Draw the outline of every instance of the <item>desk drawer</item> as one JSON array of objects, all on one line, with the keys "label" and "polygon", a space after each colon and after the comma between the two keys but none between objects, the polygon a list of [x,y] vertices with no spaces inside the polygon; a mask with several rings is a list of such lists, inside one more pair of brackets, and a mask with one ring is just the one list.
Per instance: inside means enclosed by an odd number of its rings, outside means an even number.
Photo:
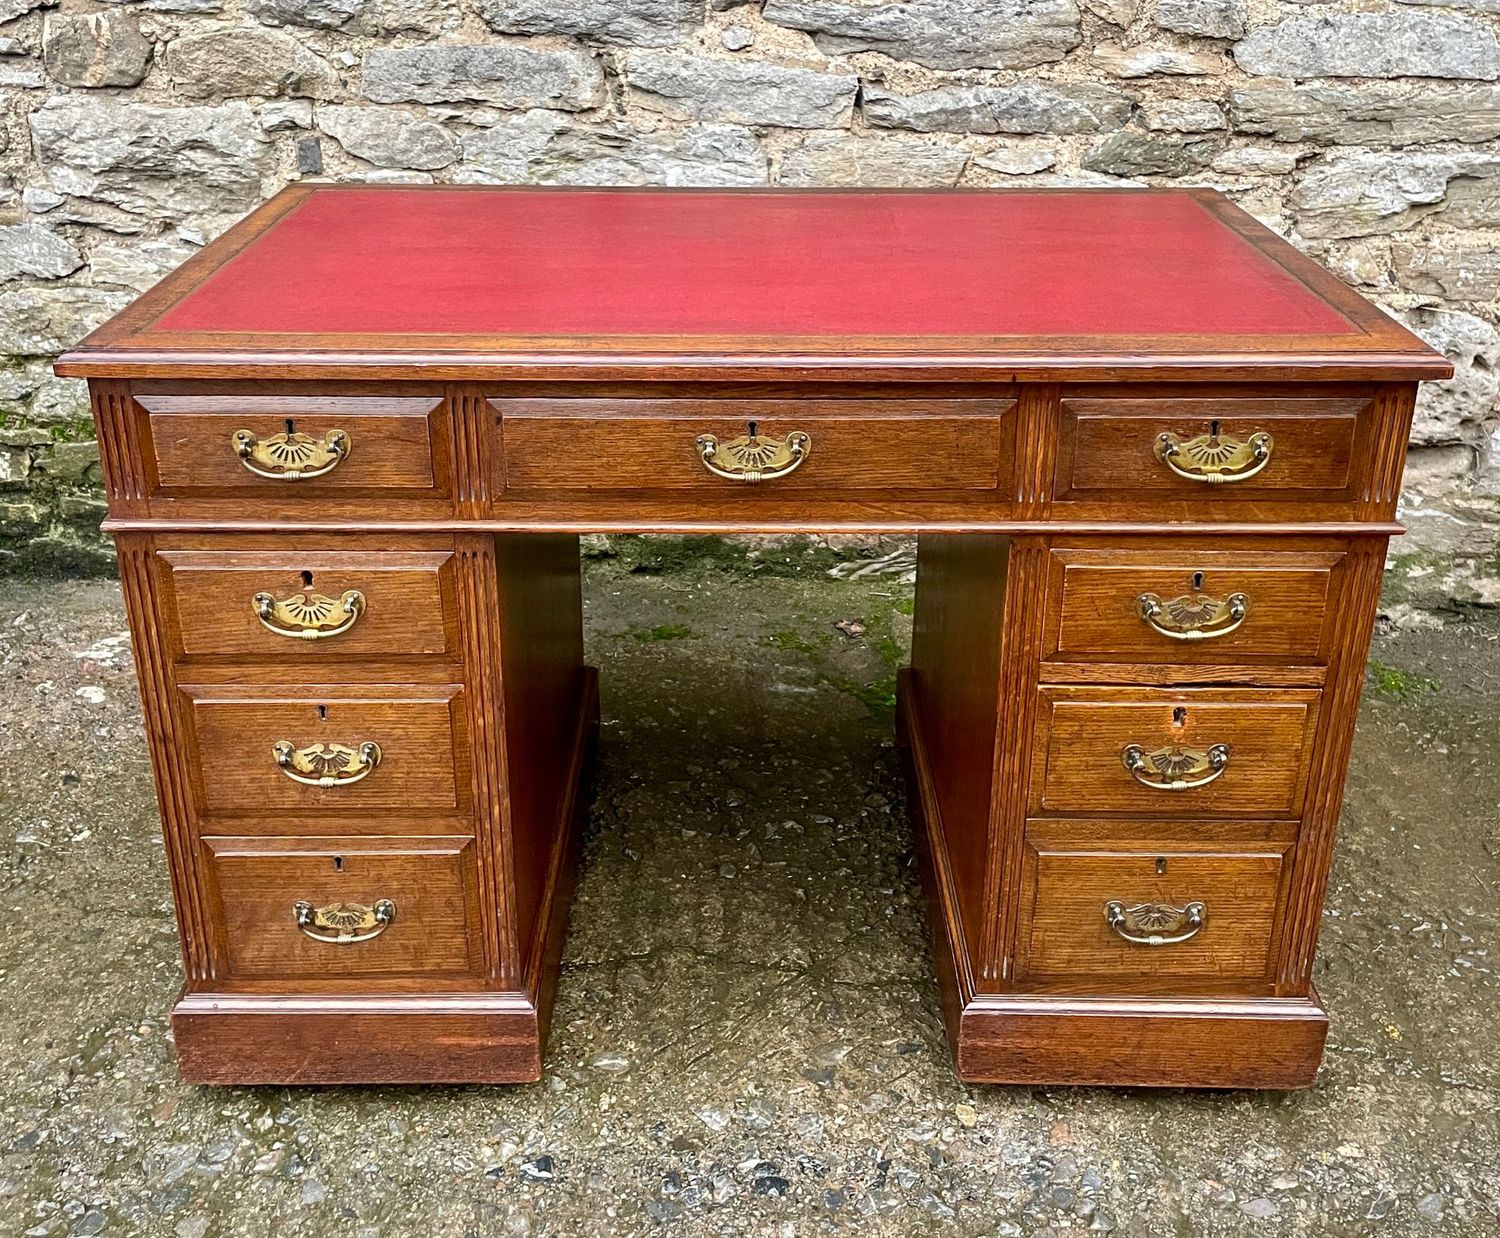
[{"label": "desk drawer", "polygon": [[1148,817],[1255,817],[1294,818],[1300,814],[1321,697],[1314,689],[1165,689],[1056,686],[1040,689],[1032,780],[1033,813],[1055,815],[1127,814]]},{"label": "desk drawer", "polygon": [[[505,488],[509,491],[581,490],[602,491],[661,491],[771,495],[786,491],[824,491],[830,499],[850,490],[942,492],[995,490],[1009,475],[1012,400],[655,400],[573,399],[495,399],[490,403],[502,416]],[[718,475],[705,465],[705,435],[716,440],[707,459],[717,469],[739,475],[758,467],[762,474],[758,485]]]},{"label": "desk drawer", "polygon": [[452,549],[410,550],[346,549],[333,540],[285,538],[264,549],[219,549],[202,540],[179,545],[166,538],[157,538],[157,555],[165,576],[164,594],[173,617],[179,656],[226,655],[284,665],[314,666],[329,660],[452,653],[456,644],[457,621]]},{"label": "desk drawer", "polygon": [[1024,863],[1016,979],[1024,985],[1098,992],[1191,990],[1196,987],[1245,986],[1251,991],[1269,981],[1293,843],[1266,830],[1263,839],[1226,846],[1222,839],[1194,840],[1177,831],[1146,828],[1127,841],[1099,843],[1089,835],[1108,831],[1107,823],[1038,823],[1029,828]]},{"label": "desk drawer", "polygon": [[372,810],[440,815],[468,808],[469,757],[461,686],[437,684],[420,686],[373,685],[360,687],[338,685],[250,688],[237,685],[182,685],[179,689],[188,699],[197,769],[195,773],[202,810],[215,815],[256,814],[271,810],[316,817],[368,814]]},{"label": "desk drawer", "polygon": [[444,444],[445,402],[438,396],[183,395],[144,393],[135,398],[145,412],[157,494],[187,496],[215,493],[290,499],[376,497],[435,497],[449,494],[448,453]]},{"label": "desk drawer", "polygon": [[1327,662],[1326,635],[1348,550],[1342,542],[1308,550],[1268,550],[1259,545],[1204,538],[1093,540],[1055,547],[1051,553],[1046,654],[1047,661],[1142,663],[1225,663],[1321,665]]},{"label": "desk drawer", "polygon": [[1263,502],[1352,503],[1359,497],[1369,465],[1362,452],[1362,427],[1368,426],[1374,407],[1368,396],[1190,396],[1159,398],[1065,394],[1061,403],[1061,425],[1055,495],[1060,502],[1128,502],[1143,520],[1162,514],[1153,504],[1168,500],[1236,507]]},{"label": "desk drawer", "polygon": [[314,839],[210,837],[203,840],[225,971],[231,980],[338,981],[407,976],[415,981],[478,974],[482,958],[473,838],[467,837]]}]

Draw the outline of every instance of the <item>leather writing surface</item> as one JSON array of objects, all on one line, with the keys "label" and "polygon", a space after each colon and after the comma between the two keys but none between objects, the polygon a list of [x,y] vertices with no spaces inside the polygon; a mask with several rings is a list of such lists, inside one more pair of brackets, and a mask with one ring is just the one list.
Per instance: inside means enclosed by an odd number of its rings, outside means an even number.
[{"label": "leather writing surface", "polygon": [[1189,196],[1157,192],[897,193],[447,189],[341,189],[315,191],[156,321],[153,330],[190,333],[556,336],[1030,337],[1111,336],[1360,334],[1359,328]]}]

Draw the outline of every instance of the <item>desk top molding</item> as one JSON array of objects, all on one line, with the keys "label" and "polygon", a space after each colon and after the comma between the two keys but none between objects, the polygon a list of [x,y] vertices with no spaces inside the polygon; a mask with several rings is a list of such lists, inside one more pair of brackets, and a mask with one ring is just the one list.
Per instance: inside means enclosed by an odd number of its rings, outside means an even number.
[{"label": "desk top molding", "polygon": [[621,382],[973,383],[1070,381],[1412,381],[1450,376],[1449,361],[1213,189],[1000,191],[640,189],[347,186],[300,183],[276,196],[59,359],[58,374],[93,378]]}]

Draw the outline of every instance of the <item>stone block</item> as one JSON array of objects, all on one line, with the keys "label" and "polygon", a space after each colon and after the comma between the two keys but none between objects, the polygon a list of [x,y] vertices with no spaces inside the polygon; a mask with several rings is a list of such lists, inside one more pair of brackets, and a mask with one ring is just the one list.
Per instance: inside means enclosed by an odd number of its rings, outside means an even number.
[{"label": "stone block", "polygon": [[678,43],[705,20],[703,0],[477,0],[481,17],[493,29],[501,33],[571,35],[638,46],[666,46]]},{"label": "stone block", "polygon": [[1213,139],[1134,130],[1124,130],[1106,138],[1088,151],[1082,162],[1084,170],[1125,177],[1137,177],[1146,175],[1185,176],[1200,172],[1208,167],[1220,144]]},{"label": "stone block", "polygon": [[1444,353],[1454,364],[1456,374],[1445,381],[1423,383],[1419,391],[1410,442],[1423,446],[1479,442],[1500,417],[1500,336],[1492,324],[1465,311],[1442,309],[1416,309],[1403,316],[1407,325],[1436,349]]},{"label": "stone block", "polygon": [[626,57],[625,70],[631,104],[678,119],[715,121],[796,128],[828,128],[849,126],[859,79],[852,75],[824,73],[755,61],[715,59],[664,52],[635,52]]},{"label": "stone block", "polygon": [[1172,48],[1128,47],[1106,44],[1095,48],[1091,57],[1094,63],[1113,76],[1130,79],[1158,76],[1209,76],[1225,74],[1229,68],[1228,58],[1221,54]]},{"label": "stone block", "polygon": [[1058,154],[1055,148],[1049,148],[1001,145],[975,156],[972,162],[974,166],[1006,175],[1023,176],[1045,171],[1055,166]]},{"label": "stone block", "polygon": [[251,96],[274,97],[283,95],[324,99],[334,98],[341,92],[337,75],[330,65],[306,47],[303,41],[285,32],[248,27],[227,27],[187,33],[169,42],[164,55],[164,67],[177,93],[192,99],[221,99]]},{"label": "stone block", "polygon": [[553,112],[533,111],[464,136],[464,166],[453,174],[458,183],[529,183],[589,185],[666,185],[699,186],[765,184],[768,173],[768,160],[749,130],[737,126],[707,125],[676,133],[643,134],[619,125],[575,126]]},{"label": "stone block", "polygon": [[36,468],[47,475],[50,480],[65,484],[97,483],[101,480],[99,449],[97,441],[55,442],[40,453],[36,463]]},{"label": "stone block", "polygon": [[1090,133],[1117,127],[1127,122],[1134,104],[1130,96],[1118,90],[1087,83],[1060,83],[1035,80],[1003,86],[944,86],[908,95],[897,94],[873,82],[865,85],[860,108],[870,125],[927,132],[940,131],[967,133],[1044,133],[1067,134]]},{"label": "stone block", "polygon": [[1144,103],[1141,108],[1140,122],[1147,130],[1192,133],[1209,132],[1226,128],[1225,114],[1216,103],[1206,100],[1176,99],[1161,99]]},{"label": "stone block", "polygon": [[858,0],[767,0],[762,13],[768,22],[810,33],[820,49],[831,54],[874,51],[934,68],[1024,68],[1059,60],[1081,42],[1080,13],[1074,0],[906,0],[902,3],[869,3]]},{"label": "stone block", "polygon": [[1377,78],[1417,77],[1492,80],[1500,76],[1500,48],[1493,29],[1482,22],[1443,13],[1392,10],[1381,12],[1337,13],[1290,17],[1272,26],[1257,27],[1233,47],[1234,58],[1243,71],[1256,75],[1292,78],[1342,77]]},{"label": "stone block", "polygon": [[286,25],[318,29],[341,30],[368,35],[382,36],[408,32],[431,36],[453,28],[461,21],[462,9],[446,0],[247,0],[246,10],[264,24],[274,26]]},{"label": "stone block", "polygon": [[1429,214],[1442,213],[1448,221],[1461,224],[1479,224],[1500,219],[1500,155],[1457,153],[1365,153],[1323,155],[1301,173],[1288,200],[1300,235],[1310,238],[1343,238],[1391,233],[1410,227]]},{"label": "stone block", "polygon": [[15,357],[36,356],[51,357],[74,345],[90,331],[124,306],[129,298],[124,294],[86,287],[46,285],[42,286],[19,286],[0,289],[0,355]]},{"label": "stone block", "polygon": [[[200,212],[239,214],[262,198],[262,176],[269,171],[271,148],[252,111],[242,102],[213,107],[161,107],[128,100],[65,96],[50,99],[28,116],[36,158],[50,170],[54,187],[70,197],[96,199],[129,213],[179,219]],[[120,226],[106,218],[100,226]]]},{"label": "stone block", "polygon": [[81,267],[83,256],[72,243],[48,227],[33,222],[14,225],[0,225],[0,283],[23,275],[51,279],[64,277]]},{"label": "stone block", "polygon": [[1441,245],[1434,241],[1424,242],[1396,241],[1391,246],[1392,263],[1397,281],[1408,291],[1451,299],[1482,302],[1500,299],[1500,247],[1491,244],[1458,242]]},{"label": "stone block", "polygon": [[787,186],[836,186],[847,185],[909,187],[951,186],[957,183],[969,159],[968,150],[934,139],[892,134],[855,136],[820,134],[807,137],[783,156],[776,181]]},{"label": "stone block", "polygon": [[153,45],[142,33],[135,15],[113,12],[74,15],[48,14],[44,23],[43,38],[44,65],[49,76],[63,84],[79,87],[133,87],[144,79],[152,57]]},{"label": "stone block", "polygon": [[364,94],[374,102],[482,102],[509,109],[548,108],[572,111],[591,108],[603,103],[604,82],[602,69],[596,60],[579,49],[548,48],[508,45],[436,45],[401,49],[375,48],[365,55],[362,72]]},{"label": "stone block", "polygon": [[1500,136],[1500,87],[1485,85],[1451,87],[1399,82],[1363,82],[1357,85],[1330,83],[1298,85],[1251,85],[1230,92],[1230,114],[1234,128],[1241,132],[1272,137],[1281,141],[1341,145],[1394,146],[1447,141],[1482,142]]},{"label": "stone block", "polygon": [[458,159],[461,149],[458,140],[441,125],[393,108],[366,106],[324,106],[318,113],[319,128],[337,140],[350,154],[384,168],[433,169],[445,167]]},{"label": "stone block", "polygon": [[1247,0],[1156,0],[1156,23],[1160,27],[1181,33],[1225,39],[1237,39],[1245,33],[1247,18]]}]

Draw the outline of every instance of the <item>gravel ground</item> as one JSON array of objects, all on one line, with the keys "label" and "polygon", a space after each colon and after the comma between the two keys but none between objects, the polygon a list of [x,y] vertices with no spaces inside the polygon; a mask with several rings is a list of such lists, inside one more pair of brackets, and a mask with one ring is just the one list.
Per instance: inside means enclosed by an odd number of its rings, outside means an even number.
[{"label": "gravel ground", "polygon": [[110,582],[1,581],[0,850],[0,1235],[251,1235],[800,1234],[1492,1235],[1500,1231],[1500,990],[1489,951],[1500,917],[1500,621],[1478,615],[1380,633],[1360,724],[1316,978],[1334,1020],[1319,1086],[1296,1094],[965,1087],[954,1078],[938,1014],[888,703],[909,630],[910,586],[890,577],[829,580],[817,556],[680,559],[653,550],[589,561],[586,618],[592,659],[602,667],[604,721],[599,774],[544,1082],[527,1088],[202,1089],[177,1079],[166,1018],[179,981],[162,847],[117,588]]}]

